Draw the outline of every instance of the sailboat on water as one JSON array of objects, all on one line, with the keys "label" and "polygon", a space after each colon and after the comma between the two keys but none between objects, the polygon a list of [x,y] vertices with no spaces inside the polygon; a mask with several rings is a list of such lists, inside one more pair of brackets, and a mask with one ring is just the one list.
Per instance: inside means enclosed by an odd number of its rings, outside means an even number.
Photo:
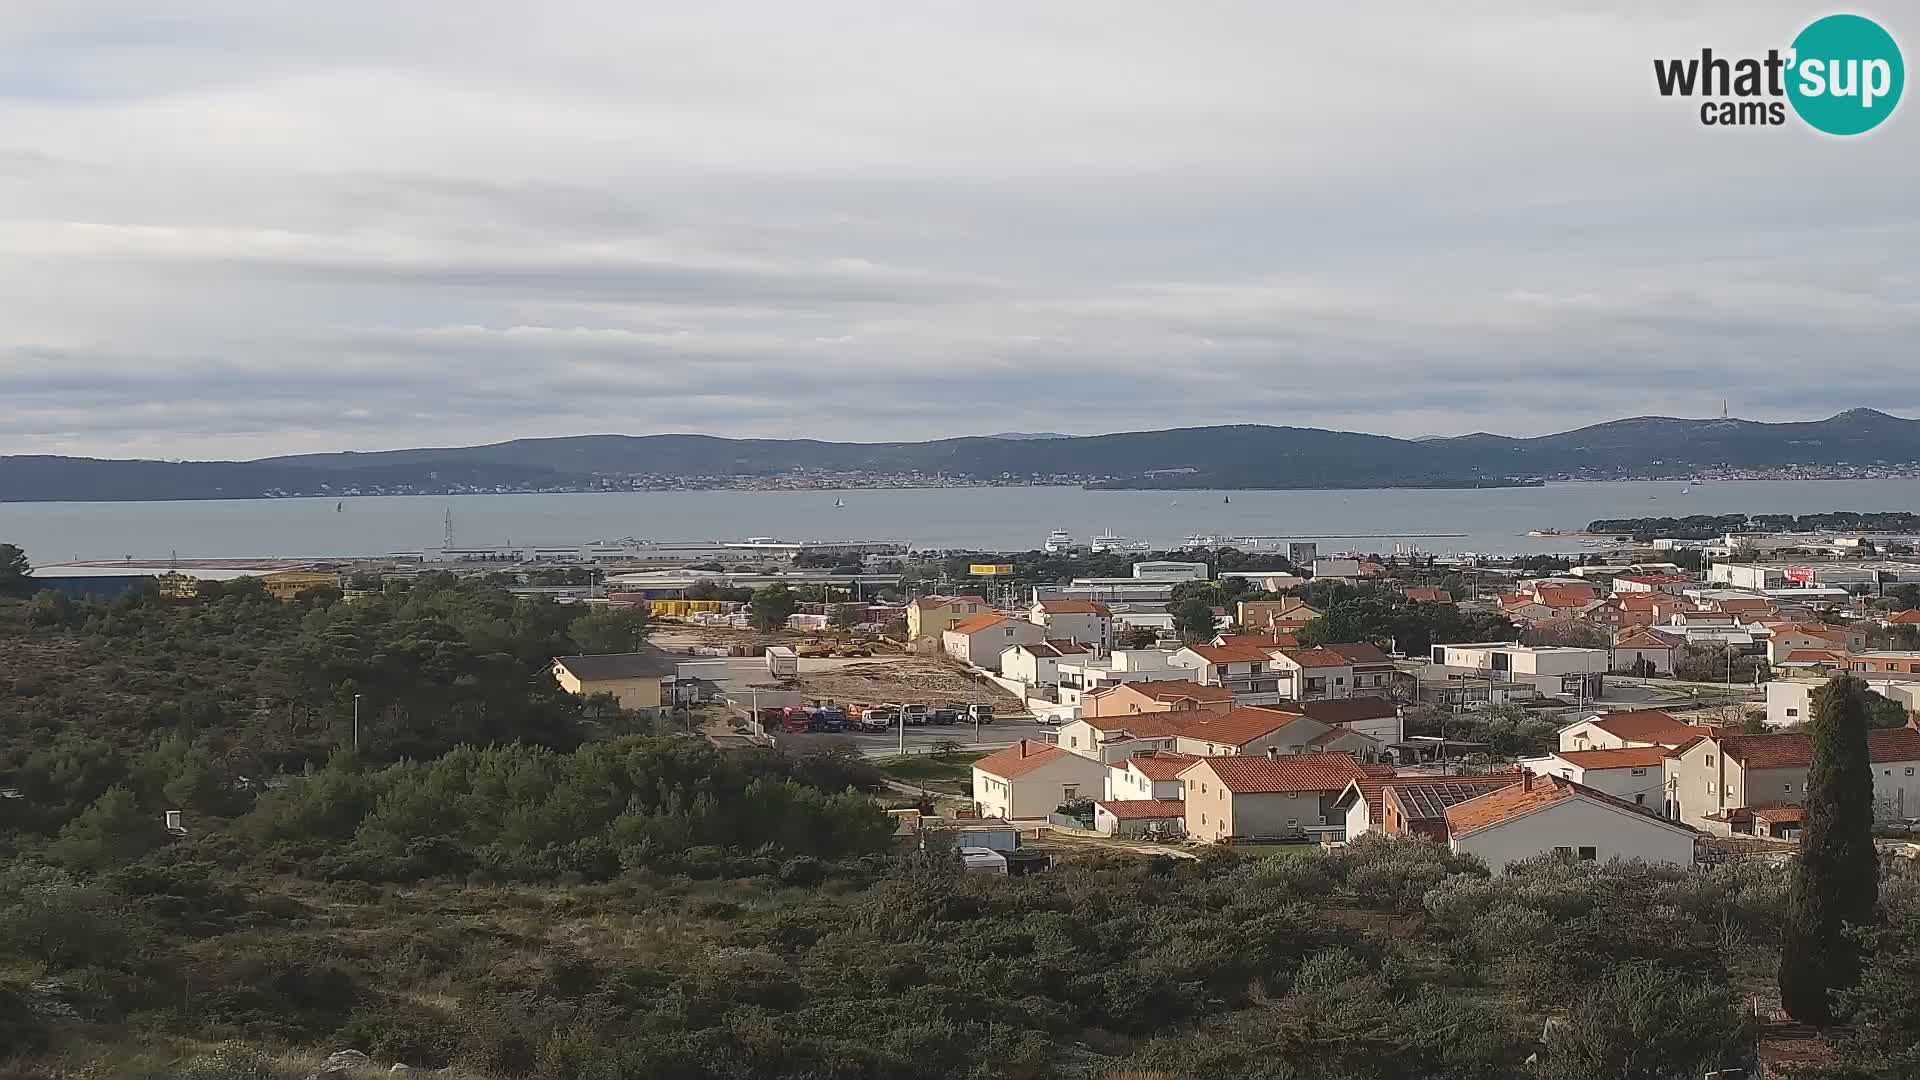
[{"label": "sailboat on water", "polygon": [[1230,504],[1231,502],[1230,496],[1223,496],[1223,504]]},{"label": "sailboat on water", "polygon": [[844,508],[846,504],[843,499],[836,498],[835,505],[836,508]]}]

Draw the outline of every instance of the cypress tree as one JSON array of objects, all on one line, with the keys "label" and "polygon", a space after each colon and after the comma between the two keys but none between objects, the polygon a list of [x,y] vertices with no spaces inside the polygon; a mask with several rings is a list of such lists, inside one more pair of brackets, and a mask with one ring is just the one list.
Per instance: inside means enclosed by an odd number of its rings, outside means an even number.
[{"label": "cypress tree", "polygon": [[1806,822],[1790,891],[1779,978],[1783,1007],[1795,1020],[1823,1026],[1834,1021],[1832,991],[1850,989],[1859,979],[1861,962],[1858,944],[1845,933],[1845,927],[1871,924],[1877,898],[1878,860],[1872,839],[1873,775],[1866,743],[1871,711],[1866,683],[1843,673],[1815,693],[1811,729],[1813,746],[1806,793]]}]

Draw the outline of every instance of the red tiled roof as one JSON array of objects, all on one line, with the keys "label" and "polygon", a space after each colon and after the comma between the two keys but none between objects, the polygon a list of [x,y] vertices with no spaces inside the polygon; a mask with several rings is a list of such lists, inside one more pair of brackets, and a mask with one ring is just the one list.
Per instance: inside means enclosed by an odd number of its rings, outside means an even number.
[{"label": "red tiled roof", "polygon": [[1658,766],[1662,765],[1667,752],[1666,746],[1657,746],[1609,749],[1558,751],[1552,755],[1583,769],[1605,769]]},{"label": "red tiled roof", "polygon": [[1452,596],[1448,590],[1439,588],[1407,588],[1404,594],[1406,601],[1410,603],[1435,603],[1448,604],[1452,603]]},{"label": "red tiled roof", "polygon": [[946,595],[929,595],[913,599],[912,604],[923,609],[943,607],[961,603],[970,603],[983,606],[987,603],[983,597],[971,595],[954,596]]},{"label": "red tiled roof", "polygon": [[1394,660],[1377,646],[1369,642],[1356,642],[1354,643],[1329,643],[1321,647],[1325,650],[1334,652],[1354,665],[1391,665]]},{"label": "red tiled roof", "polygon": [[1159,738],[1170,737],[1180,733],[1187,711],[1155,711],[1122,715],[1100,716],[1083,716],[1080,720],[1099,732],[1125,732],[1139,738]]},{"label": "red tiled roof", "polygon": [[1514,785],[1521,778],[1518,772],[1428,779],[1400,779],[1387,785],[1382,793],[1382,801],[1390,799],[1399,804],[1401,816],[1410,820],[1442,820],[1447,808],[1499,789]]},{"label": "red tiled roof", "polygon": [[1129,800],[1097,801],[1096,805],[1118,819],[1126,820],[1180,818],[1184,816],[1184,801],[1175,799],[1151,799],[1147,800]]},{"label": "red tiled roof", "polygon": [[1847,654],[1841,651],[1812,649],[1791,649],[1783,662],[1792,663],[1820,663],[1843,664],[1848,662]]},{"label": "red tiled roof", "polygon": [[1182,727],[1176,734],[1187,738],[1202,739],[1223,745],[1241,746],[1301,720],[1301,716],[1256,708],[1234,708],[1223,713],[1208,711],[1180,712]]},{"label": "red tiled roof", "polygon": [[982,613],[959,621],[947,629],[951,632],[956,632],[969,635],[990,628],[1008,620],[1008,616],[996,613]]},{"label": "red tiled roof", "polygon": [[1339,753],[1311,753],[1273,757],[1236,755],[1205,758],[1189,767],[1183,778],[1200,769],[1210,769],[1228,790],[1237,794],[1253,794],[1319,792],[1340,792],[1352,781],[1366,777],[1350,755]]},{"label": "red tiled roof", "polygon": [[1272,658],[1263,648],[1240,646],[1226,646],[1194,645],[1187,648],[1212,664],[1242,663],[1251,662],[1266,662]]},{"label": "red tiled roof", "polygon": [[1642,627],[1618,638],[1613,645],[1617,649],[1670,649],[1675,647],[1674,643],[1655,633]]},{"label": "red tiled roof", "polygon": [[1383,791],[1391,781],[1391,777],[1374,776],[1369,774],[1349,782],[1349,786],[1343,791],[1336,805],[1344,807],[1350,805],[1350,796],[1356,796],[1365,800],[1369,809],[1369,818],[1372,824],[1377,825],[1382,822],[1384,803]]},{"label": "red tiled roof", "polygon": [[1340,667],[1351,666],[1352,661],[1329,646],[1303,649],[1291,649],[1281,650],[1281,654],[1303,668]]},{"label": "red tiled roof", "polygon": [[1748,808],[1752,817],[1780,824],[1804,822],[1806,815],[1805,806],[1774,806],[1772,807],[1756,807]]},{"label": "red tiled roof", "polygon": [[1597,600],[1597,593],[1592,588],[1567,586],[1541,587],[1535,589],[1535,597],[1539,603],[1553,608],[1583,607]]},{"label": "red tiled roof", "polygon": [[1181,772],[1198,760],[1200,756],[1164,751],[1140,751],[1121,762],[1113,763],[1112,767],[1124,771],[1130,766],[1151,780],[1160,781],[1177,779]]},{"label": "red tiled roof", "polygon": [[1584,797],[1631,812],[1661,826],[1683,831],[1692,831],[1659,817],[1644,808],[1559,776],[1540,776],[1507,786],[1445,808],[1445,815],[1450,835],[1459,837],[1482,831],[1559,802],[1576,797]]},{"label": "red tiled roof", "polygon": [[1101,602],[1070,599],[1050,599],[1039,601],[1038,606],[1045,614],[1095,614],[1105,616],[1110,614],[1108,607]]},{"label": "red tiled roof", "polygon": [[[1779,732],[1759,735],[1726,735],[1719,739],[1721,750],[1728,757],[1751,769],[1809,768],[1812,760],[1812,736],[1796,732]],[[1870,759],[1873,763],[1920,761],[1920,731],[1910,727],[1876,729],[1866,732]]]},{"label": "red tiled roof", "polygon": [[1226,687],[1205,685],[1196,682],[1181,680],[1148,680],[1105,687],[1093,693],[1107,693],[1124,685],[1156,701],[1164,702],[1190,699],[1199,702],[1219,702],[1232,700],[1232,690]]},{"label": "red tiled roof", "polygon": [[1920,624],[1920,607],[1892,613],[1887,617],[1886,622],[1892,625],[1903,625]]},{"label": "red tiled roof", "polygon": [[1594,726],[1625,741],[1659,743],[1665,745],[1676,745],[1703,732],[1698,728],[1684,723],[1663,710],[1632,710],[1601,715],[1592,719]]},{"label": "red tiled roof", "polygon": [[1392,765],[1384,763],[1360,763],[1359,768],[1370,778],[1393,778],[1396,774],[1396,769]]},{"label": "red tiled roof", "polygon": [[1048,744],[1024,739],[976,761],[973,768],[1003,779],[1013,779],[1067,756],[1071,752]]},{"label": "red tiled roof", "polygon": [[1297,639],[1293,634],[1245,633],[1232,635],[1220,635],[1216,640],[1216,647],[1245,647],[1263,649],[1297,647]]},{"label": "red tiled roof", "polygon": [[1751,598],[1730,598],[1718,600],[1713,603],[1722,612],[1755,612],[1772,610],[1773,604],[1769,599],[1761,597]]}]

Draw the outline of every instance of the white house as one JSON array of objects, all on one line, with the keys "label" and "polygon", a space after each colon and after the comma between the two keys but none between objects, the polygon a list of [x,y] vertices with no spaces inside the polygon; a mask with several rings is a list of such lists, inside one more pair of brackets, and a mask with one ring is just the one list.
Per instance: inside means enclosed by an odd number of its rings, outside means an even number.
[{"label": "white house", "polygon": [[1520,766],[1537,775],[1562,777],[1633,804],[1664,812],[1666,796],[1665,757],[1669,749],[1660,745],[1615,749],[1565,750],[1537,758],[1521,759]]},{"label": "white house", "polygon": [[1147,800],[1176,800],[1182,798],[1184,789],[1178,774],[1199,759],[1194,755],[1162,751],[1148,751],[1135,754],[1119,762],[1110,763],[1103,798],[1108,801]]},{"label": "white house", "polygon": [[1045,639],[1045,629],[1029,621],[1013,619],[1003,614],[985,613],[961,620],[942,633],[943,652],[962,663],[998,672],[1003,650],[1017,644],[1037,644]]},{"label": "white house", "polygon": [[1657,675],[1671,675],[1673,671],[1673,656],[1680,643],[1678,639],[1669,638],[1654,630],[1644,627],[1636,627],[1619,632],[1612,646],[1612,671],[1632,673],[1647,672]]},{"label": "white house", "polygon": [[1098,601],[1075,599],[1043,599],[1035,602],[1029,612],[1029,621],[1046,628],[1046,639],[1054,641],[1071,641],[1087,646],[1097,653],[1103,653],[1112,649],[1114,636],[1114,617],[1108,606]]},{"label": "white house", "polygon": [[1057,664],[1059,695],[1062,704],[1077,704],[1083,695],[1120,684],[1153,681],[1199,681],[1195,669],[1175,666],[1171,662],[1173,650],[1116,650],[1103,657],[1084,656],[1077,659],[1062,658]]},{"label": "white house", "polygon": [[[1273,666],[1285,675],[1286,681],[1282,686],[1282,695],[1290,700],[1309,701],[1345,698],[1352,694],[1356,683],[1355,662],[1336,649],[1363,649],[1359,644],[1310,648],[1285,648],[1273,650]],[[1378,649],[1366,645],[1361,655],[1378,654]]]},{"label": "white house", "polygon": [[1294,696],[1282,686],[1282,678],[1291,681],[1291,676],[1283,676],[1269,652],[1259,647],[1192,645],[1175,652],[1168,663],[1192,670],[1197,681],[1205,685],[1225,687],[1233,692],[1236,703],[1243,705],[1275,704]]},{"label": "white house", "polygon": [[1185,833],[1185,803],[1178,799],[1155,799],[1149,800],[1099,801],[1095,805],[1094,830],[1105,834],[1119,836],[1137,836],[1152,833],[1177,836]]},{"label": "white house", "polygon": [[[1783,727],[1804,724],[1812,718],[1812,696],[1825,684],[1825,680],[1774,679],[1766,684],[1767,724],[1772,727]],[[1877,677],[1871,673],[1858,673],[1872,691],[1895,702],[1910,712],[1920,710],[1920,681],[1909,676]]]},{"label": "white house", "polygon": [[1402,741],[1405,736],[1404,722],[1399,706],[1387,698],[1371,695],[1363,695],[1332,700],[1287,702],[1267,708],[1277,711],[1300,714],[1333,728],[1342,728],[1363,734],[1383,745]]},{"label": "white house", "polygon": [[1046,744],[1023,739],[973,763],[973,797],[983,815],[1007,818],[1045,817],[1064,803],[1101,796],[1108,770],[1101,762]]},{"label": "white house", "polygon": [[1056,686],[1060,681],[1059,664],[1083,660],[1089,656],[1089,648],[1077,642],[1066,640],[1049,640],[1043,642],[1010,646],[1002,651],[999,668],[1002,675],[1030,686]]},{"label": "white house", "polygon": [[1445,808],[1449,844],[1456,852],[1476,855],[1497,872],[1512,863],[1549,853],[1580,861],[1641,860],[1651,863],[1694,864],[1695,831],[1604,793],[1559,776],[1537,777],[1528,772],[1520,782]]},{"label": "white house", "polygon": [[1610,662],[1609,650],[1568,647],[1535,647],[1503,642],[1438,645],[1432,647],[1432,664],[1446,669],[1503,681],[1530,683],[1540,695],[1579,695],[1584,687],[1587,697],[1599,697]]}]

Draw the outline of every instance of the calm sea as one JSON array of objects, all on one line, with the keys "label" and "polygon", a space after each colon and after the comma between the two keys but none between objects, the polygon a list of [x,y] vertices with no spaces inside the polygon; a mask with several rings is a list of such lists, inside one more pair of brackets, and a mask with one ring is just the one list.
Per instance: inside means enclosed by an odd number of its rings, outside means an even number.
[{"label": "calm sea", "polygon": [[922,546],[1014,550],[1036,549],[1051,529],[1066,529],[1083,541],[1106,531],[1161,547],[1177,546],[1189,534],[1285,536],[1319,541],[1322,550],[1392,551],[1397,541],[1437,553],[1464,551],[1512,553],[1578,550],[1568,538],[1527,536],[1531,529],[1577,530],[1597,518],[1686,514],[1912,510],[1920,506],[1920,478],[1832,481],[1715,481],[1690,488],[1679,482],[1571,483],[1508,489],[1179,492],[1087,491],[1076,488],[994,488],[796,492],[695,492],[441,496],[130,503],[0,503],[0,541],[24,546],[37,564],[75,559],[372,556],[438,544],[449,509],[458,544],[569,543],[611,539],[698,540],[772,536],[788,539],[891,539]]}]

